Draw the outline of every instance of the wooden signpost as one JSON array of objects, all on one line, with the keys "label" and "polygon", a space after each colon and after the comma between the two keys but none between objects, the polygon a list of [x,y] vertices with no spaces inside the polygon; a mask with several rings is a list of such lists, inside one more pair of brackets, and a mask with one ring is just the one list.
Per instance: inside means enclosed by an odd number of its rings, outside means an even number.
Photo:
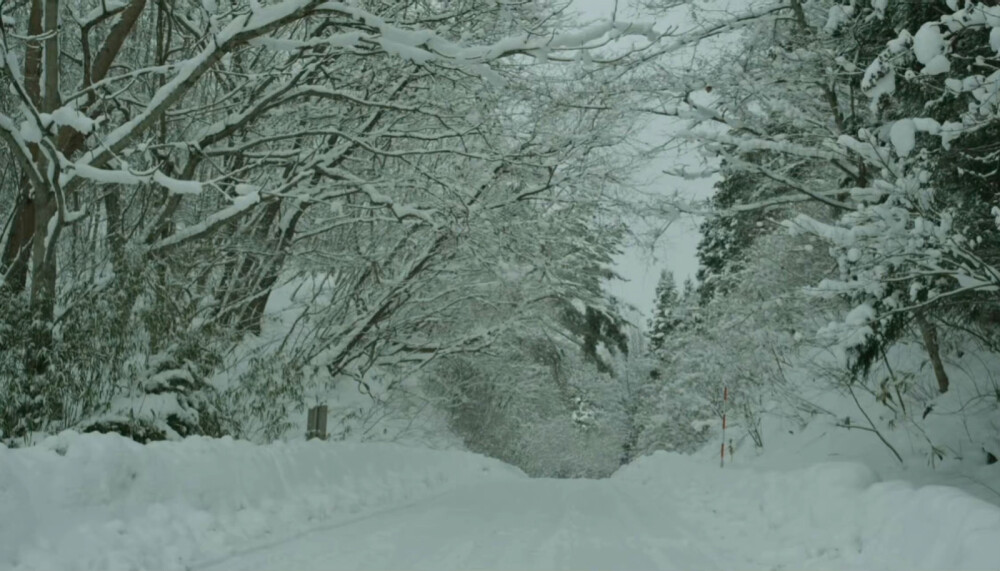
[{"label": "wooden signpost", "polygon": [[315,438],[326,440],[328,436],[327,431],[327,423],[328,409],[326,405],[320,405],[315,407],[310,408],[308,412],[307,427],[306,436],[307,440]]}]

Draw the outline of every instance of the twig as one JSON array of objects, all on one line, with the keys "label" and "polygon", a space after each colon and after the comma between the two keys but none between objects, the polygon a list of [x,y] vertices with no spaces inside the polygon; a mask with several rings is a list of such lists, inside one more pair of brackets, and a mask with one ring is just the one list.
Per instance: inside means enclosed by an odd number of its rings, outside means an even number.
[{"label": "twig", "polygon": [[858,400],[850,383],[847,387],[854,401],[863,415],[869,423],[871,427],[871,429],[878,437],[892,452],[899,461],[900,463],[904,463],[904,460],[894,447],[889,443],[877,428],[875,424],[864,409]]},{"label": "twig", "polygon": [[1000,497],[1000,491],[984,483],[983,482],[965,474],[961,474],[960,476],[969,480],[985,488]]}]

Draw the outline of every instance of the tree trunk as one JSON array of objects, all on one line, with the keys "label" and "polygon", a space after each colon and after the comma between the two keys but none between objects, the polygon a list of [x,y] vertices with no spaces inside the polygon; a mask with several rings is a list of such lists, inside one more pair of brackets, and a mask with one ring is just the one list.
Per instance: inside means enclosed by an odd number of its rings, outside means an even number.
[{"label": "tree trunk", "polygon": [[[41,101],[40,81],[42,65],[42,46],[38,40],[27,41],[25,61],[25,88],[29,97],[34,105],[41,106]],[[28,33],[33,39],[42,35],[44,11],[44,0],[32,0],[28,23]]]},{"label": "tree trunk", "polygon": [[35,218],[34,205],[30,197],[30,183],[22,180],[19,196],[14,208],[14,217],[5,242],[6,246],[0,256],[0,273],[3,277],[2,287],[8,291],[15,294],[23,292],[27,284],[27,280]]},{"label": "tree trunk", "polygon": [[[241,315],[246,305],[253,295],[263,267],[267,264],[266,255],[255,252],[248,252],[243,254],[233,253],[226,265],[225,271],[218,287],[216,296],[219,302],[219,317],[222,321],[238,326],[242,321]],[[247,221],[244,232],[258,250],[263,251],[267,249],[264,245],[270,241],[271,228],[280,213],[280,199],[255,213],[253,217]],[[240,231],[233,229],[234,234]]]},{"label": "tree trunk", "polygon": [[928,353],[937,380],[940,394],[948,391],[950,382],[942,362],[940,355],[938,338],[935,326],[927,320],[925,315],[921,312],[917,312],[915,316],[922,335],[924,345]]},{"label": "tree trunk", "polygon": [[800,32],[804,33],[808,31],[808,25],[801,0],[791,0],[791,4],[796,24]]},{"label": "tree trunk", "polygon": [[[31,184],[25,176],[21,181],[19,196],[14,208],[14,220],[6,240],[6,247],[0,255],[0,271],[5,277],[3,288],[15,293],[23,292],[26,288],[35,226],[35,212]],[[42,44],[37,40],[30,40],[26,43],[24,83],[27,94],[32,103],[37,106],[41,105],[40,79],[42,66]],[[33,38],[42,36],[45,0],[32,0],[28,21],[28,35]],[[37,161],[37,148],[33,143],[30,147]]]},{"label": "tree trunk", "polygon": [[[37,232],[32,241],[32,269],[30,299],[32,318],[31,344],[27,350],[26,363],[28,370],[34,373],[42,373],[47,369],[49,360],[48,354],[52,345],[52,323],[54,316],[57,271],[56,258],[56,248],[59,232],[59,220],[57,216],[57,198],[49,184],[56,184],[55,180],[42,182],[34,190],[34,228]],[[45,0],[44,30],[51,35],[45,40],[44,59],[44,87],[42,111],[51,112],[60,106],[59,82],[59,45],[58,30],[59,0]],[[41,172],[46,172],[46,158],[39,152],[38,161]]]},{"label": "tree trunk", "polygon": [[297,225],[308,205],[304,203],[300,203],[285,226],[276,237],[275,255],[270,259],[264,261],[262,268],[262,274],[259,279],[257,288],[254,295],[245,308],[240,319],[240,326],[244,329],[259,335],[261,331],[263,317],[268,299],[284,268],[286,259],[290,252]]}]

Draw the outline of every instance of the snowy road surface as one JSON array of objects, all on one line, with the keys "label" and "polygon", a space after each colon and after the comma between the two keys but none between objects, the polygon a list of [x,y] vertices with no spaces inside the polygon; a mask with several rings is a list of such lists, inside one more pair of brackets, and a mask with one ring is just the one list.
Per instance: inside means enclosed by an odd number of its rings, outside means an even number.
[{"label": "snowy road surface", "polygon": [[375,569],[452,570],[483,569],[662,570],[763,569],[1000,569],[995,550],[1000,538],[1000,510],[949,488],[913,488],[901,482],[878,484],[876,474],[858,464],[828,464],[797,472],[767,473],[735,469],[723,471],[673,454],[644,460],[608,480],[548,480],[512,479],[469,485],[401,507],[307,533],[291,539],[250,549],[193,569],[197,571],[251,571],[292,568],[303,571]]},{"label": "snowy road surface", "polygon": [[676,510],[680,505],[665,501],[645,502],[625,487],[612,481],[590,481],[524,480],[469,486],[395,510],[387,511],[333,528],[316,531],[284,543],[249,551],[198,569],[206,571],[280,569],[296,569],[302,571],[377,569],[445,570],[450,569],[620,569],[699,569],[748,568],[754,565],[737,554],[723,554],[709,530],[700,529]]},{"label": "snowy road surface", "polygon": [[120,437],[66,433],[30,448],[0,451],[0,570],[177,570],[200,571],[292,569],[298,570],[518,569],[627,570],[680,569],[863,569],[867,570],[1000,569],[1000,508],[953,488],[884,481],[860,463],[830,463],[784,471],[729,467],[724,470],[702,459],[664,453],[641,458],[606,480],[535,480],[500,462],[469,453],[424,450],[387,445],[304,442],[258,446],[241,441],[192,438],[183,441],[142,446]]}]

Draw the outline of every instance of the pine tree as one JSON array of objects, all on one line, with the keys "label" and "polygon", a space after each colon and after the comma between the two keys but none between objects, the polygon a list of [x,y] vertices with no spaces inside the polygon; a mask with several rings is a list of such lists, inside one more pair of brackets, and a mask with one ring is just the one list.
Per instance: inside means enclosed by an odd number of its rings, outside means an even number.
[{"label": "pine tree", "polygon": [[700,286],[689,276],[684,282],[678,301],[678,309],[674,314],[678,325],[673,329],[684,329],[696,326],[701,322],[700,311],[700,303],[701,295]]},{"label": "pine tree", "polygon": [[661,274],[656,290],[656,304],[653,317],[649,320],[650,340],[651,345],[654,350],[662,348],[666,339],[680,324],[682,320],[679,313],[680,307],[680,299],[672,272],[664,270]]},{"label": "pine tree", "polygon": [[[746,251],[756,237],[764,232],[759,224],[764,218],[764,211],[753,211],[734,213],[726,211],[741,202],[757,200],[773,194],[773,190],[760,175],[741,171],[723,163],[724,179],[716,184],[711,204],[723,213],[709,218],[699,227],[702,237],[697,249],[699,264],[697,277],[701,285],[699,289],[700,302],[705,305],[717,295],[725,295],[734,287],[733,276],[746,265]],[[752,156],[745,156],[748,163],[757,160]]]}]

